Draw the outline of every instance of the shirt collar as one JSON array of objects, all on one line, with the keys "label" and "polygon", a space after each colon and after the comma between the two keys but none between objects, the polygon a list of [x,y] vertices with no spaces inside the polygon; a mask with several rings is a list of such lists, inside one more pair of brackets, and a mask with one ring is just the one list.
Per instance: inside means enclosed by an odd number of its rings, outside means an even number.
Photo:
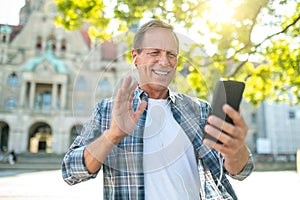
[{"label": "shirt collar", "polygon": [[[134,93],[134,97],[139,99],[142,100],[146,98],[147,100],[148,98],[148,94],[143,90],[139,87],[137,87]],[[172,92],[170,88],[167,89],[169,90],[168,93],[169,93],[168,100],[169,98],[171,102],[174,103],[175,103],[176,95],[176,93]]]}]

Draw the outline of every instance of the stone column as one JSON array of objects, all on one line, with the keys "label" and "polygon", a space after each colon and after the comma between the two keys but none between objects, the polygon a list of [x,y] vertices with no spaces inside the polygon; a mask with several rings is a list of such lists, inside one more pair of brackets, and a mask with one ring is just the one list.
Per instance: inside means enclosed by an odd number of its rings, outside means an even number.
[{"label": "stone column", "polygon": [[66,92],[67,88],[66,82],[65,84],[64,82],[61,86],[61,92],[60,96],[61,94],[60,98],[60,101],[61,109],[65,109],[66,107],[66,100],[67,90]]},{"label": "stone column", "polygon": [[25,80],[21,85],[20,100],[20,107],[22,107],[23,109],[24,105],[25,98],[26,92],[27,83]]},{"label": "stone column", "polygon": [[18,152],[24,152],[26,151],[26,147],[23,145],[27,143],[25,141],[22,137],[21,130],[18,128],[12,128],[10,131],[9,135],[9,139],[8,144],[9,150],[14,150]]},{"label": "stone column", "polygon": [[298,149],[296,155],[296,170],[299,175],[300,173],[300,149]]},{"label": "stone column", "polygon": [[31,109],[34,108],[34,103],[35,93],[36,83],[32,81],[30,85],[30,91],[29,102],[29,106]]},{"label": "stone column", "polygon": [[58,108],[57,107],[57,88],[58,86],[55,82],[52,86],[52,92],[51,107],[54,109]]}]

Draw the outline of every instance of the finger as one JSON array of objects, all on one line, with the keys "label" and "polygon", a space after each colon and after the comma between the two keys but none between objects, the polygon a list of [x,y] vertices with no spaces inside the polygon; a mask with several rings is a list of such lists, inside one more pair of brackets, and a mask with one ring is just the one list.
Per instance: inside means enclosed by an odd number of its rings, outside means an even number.
[{"label": "finger", "polygon": [[116,99],[118,102],[123,102],[129,100],[131,93],[132,95],[134,91],[137,86],[138,83],[135,81],[132,86],[130,86],[131,82],[131,77],[127,77],[123,82],[122,86],[118,90],[117,94]]},{"label": "finger", "polygon": [[[134,122],[137,123],[141,115],[144,111],[146,109],[147,103],[146,101],[142,101],[138,106],[135,112],[133,111],[132,106],[133,96],[134,96],[133,92],[132,92],[129,98],[128,105],[127,104],[128,108],[129,115]],[[134,86],[133,88],[135,88]]]},{"label": "finger", "polygon": [[138,82],[137,81],[133,81],[135,82],[131,85],[130,89],[130,93],[133,94],[135,90],[138,85]]},{"label": "finger", "polygon": [[132,106],[133,94],[132,92],[129,96],[129,98],[127,104],[128,108],[128,112],[129,112],[131,116],[133,112],[132,110]]},{"label": "finger", "polygon": [[234,132],[234,128],[236,128],[231,124],[220,118],[214,115],[211,115],[208,119],[208,123],[229,134],[230,136]]},{"label": "finger", "polygon": [[134,116],[136,124],[138,122],[140,118],[140,117],[145,110],[147,105],[147,102],[146,101],[142,101],[138,107],[136,111]]},{"label": "finger", "polygon": [[125,91],[127,91],[130,87],[132,81],[132,77],[131,76],[127,76],[124,80],[121,88]]},{"label": "finger", "polygon": [[228,153],[229,151],[227,147],[228,146],[223,145],[222,143],[218,143],[208,139],[204,139],[203,142],[205,145],[211,148],[216,150],[224,155]]},{"label": "finger", "polygon": [[114,107],[115,108],[119,108],[121,106],[122,102],[122,98],[123,94],[122,96],[122,90],[120,89],[118,89],[117,95],[115,100]]},{"label": "finger", "polygon": [[205,132],[211,136],[217,139],[217,140],[225,145],[230,145],[231,142],[230,142],[233,138],[229,135],[223,132],[219,129],[211,125],[206,125],[205,128]]},{"label": "finger", "polygon": [[214,141],[207,138],[206,137],[203,141],[203,143],[211,148],[215,149],[225,155],[226,154],[230,153],[232,150],[237,149],[238,141],[238,140],[223,132],[213,127],[206,128],[206,130],[210,132],[206,132],[211,135],[219,141]]},{"label": "finger", "polygon": [[231,105],[226,104],[223,106],[223,110],[233,121],[235,126],[244,126],[246,125],[240,113],[230,106]]}]

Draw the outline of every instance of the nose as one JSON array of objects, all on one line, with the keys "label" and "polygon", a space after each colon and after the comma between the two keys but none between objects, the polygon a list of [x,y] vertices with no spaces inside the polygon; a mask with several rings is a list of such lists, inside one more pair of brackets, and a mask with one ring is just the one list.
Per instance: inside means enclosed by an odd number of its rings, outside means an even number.
[{"label": "nose", "polygon": [[169,59],[166,51],[162,52],[161,52],[159,60],[159,64],[162,66],[170,66],[170,60]]}]

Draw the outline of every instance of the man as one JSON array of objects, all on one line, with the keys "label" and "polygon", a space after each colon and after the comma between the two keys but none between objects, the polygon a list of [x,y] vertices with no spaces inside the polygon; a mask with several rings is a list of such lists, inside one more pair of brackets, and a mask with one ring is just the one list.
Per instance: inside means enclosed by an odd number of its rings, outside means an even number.
[{"label": "man", "polygon": [[[78,136],[64,157],[62,168],[64,180],[71,185],[95,177],[102,166],[104,179],[104,199],[216,199],[237,199],[236,195],[224,173],[236,179],[243,180],[252,172],[253,164],[251,155],[245,143],[247,127],[240,114],[228,105],[224,105],[224,110],[233,120],[235,125],[230,124],[215,116],[209,116],[210,108],[208,103],[199,99],[172,92],[168,87],[175,75],[179,48],[179,41],[171,26],[159,20],[153,20],[140,27],[135,36],[133,46],[132,57],[139,74],[139,83],[133,82],[131,77],[127,77],[115,97],[102,100],[97,104],[89,122],[84,127],[80,136]],[[222,142],[221,144],[203,138],[204,131]],[[221,128],[228,134],[224,134],[214,127]]]}]

